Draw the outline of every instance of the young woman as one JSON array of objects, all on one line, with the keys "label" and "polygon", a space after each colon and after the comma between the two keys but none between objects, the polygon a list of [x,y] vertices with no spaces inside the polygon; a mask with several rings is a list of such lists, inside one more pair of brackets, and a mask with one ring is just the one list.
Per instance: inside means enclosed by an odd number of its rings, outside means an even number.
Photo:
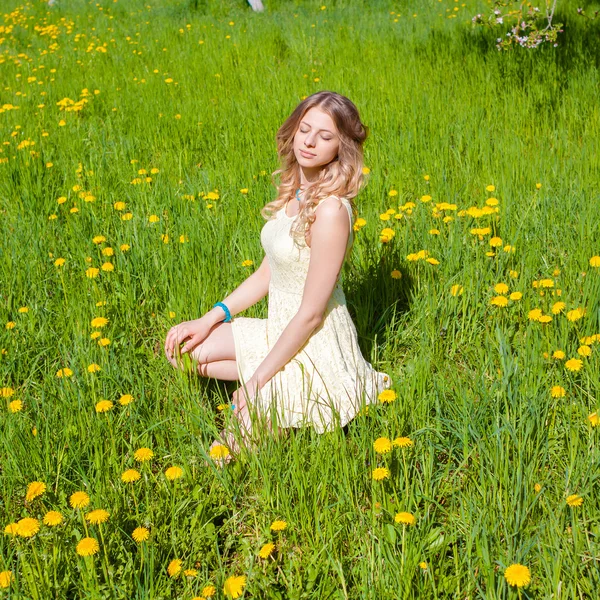
[{"label": "young woman", "polygon": [[[189,352],[201,375],[226,380],[239,380],[242,384],[232,396],[232,414],[238,419],[244,445],[249,441],[253,425],[259,422],[284,428],[312,425],[319,434],[337,425],[343,426],[355,416],[363,404],[376,402],[378,394],[392,385],[391,378],[385,373],[375,371],[363,357],[359,348],[356,329],[348,311],[340,280],[342,266],[353,245],[354,199],[363,185],[363,143],[368,133],[355,106],[348,98],[334,92],[322,91],[305,98],[277,131],[277,151],[283,167],[272,174],[281,174],[276,199],[263,207],[261,213],[267,220],[261,231],[261,243],[266,253],[260,267],[227,297],[199,319],[178,324],[169,331],[165,343],[165,354],[174,367],[183,367],[176,354],[182,342],[181,354]],[[266,319],[233,317],[268,295],[268,315]],[[231,451],[237,450],[234,428],[230,426],[210,448],[223,444]]]}]

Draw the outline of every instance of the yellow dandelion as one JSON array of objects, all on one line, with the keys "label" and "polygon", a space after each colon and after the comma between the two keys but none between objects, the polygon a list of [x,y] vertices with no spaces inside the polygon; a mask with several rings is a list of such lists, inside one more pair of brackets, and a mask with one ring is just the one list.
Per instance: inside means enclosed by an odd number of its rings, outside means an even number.
[{"label": "yellow dandelion", "polygon": [[123,472],[121,476],[121,480],[126,483],[131,483],[137,481],[141,478],[141,476],[140,472],[134,469],[129,469],[124,472]]},{"label": "yellow dandelion", "polygon": [[108,319],[104,317],[97,317],[91,320],[91,326],[94,328],[101,328],[108,324]]},{"label": "yellow dandelion", "polygon": [[591,347],[587,345],[583,345],[578,348],[577,353],[581,356],[585,357],[589,357],[591,354]]},{"label": "yellow dandelion", "polygon": [[589,259],[589,262],[590,266],[596,268],[600,267],[600,256],[596,255]]},{"label": "yellow dandelion", "polygon": [[13,578],[12,571],[8,570],[0,572],[0,588],[8,588],[10,585]]},{"label": "yellow dandelion", "polygon": [[593,412],[595,413],[592,413],[587,417],[592,427],[597,427],[600,422],[600,418],[597,413],[598,412]]},{"label": "yellow dandelion", "polygon": [[553,358],[560,360],[564,359],[565,357],[566,356],[564,351],[560,350],[555,350],[552,355]]},{"label": "yellow dandelion", "polygon": [[550,311],[554,314],[559,314],[566,306],[567,305],[563,302],[559,301],[555,303],[554,303]]},{"label": "yellow dandelion", "polygon": [[57,511],[51,510],[46,513],[43,518],[43,523],[49,527],[53,527],[59,525],[63,521],[63,517],[61,513]]},{"label": "yellow dandelion", "polygon": [[531,575],[528,567],[517,563],[515,563],[506,568],[504,572],[504,578],[510,586],[523,587],[529,584],[531,580]]},{"label": "yellow dandelion", "polygon": [[196,569],[187,569],[183,571],[184,576],[188,577],[189,578],[193,578],[197,576],[198,572]]},{"label": "yellow dandelion", "polygon": [[30,502],[34,499],[42,495],[46,490],[46,484],[42,482],[35,481],[30,483],[28,487],[25,500],[26,502]]},{"label": "yellow dandelion", "polygon": [[113,406],[113,402],[108,400],[100,400],[95,406],[96,413],[101,413],[108,412]]},{"label": "yellow dandelion", "polygon": [[270,530],[276,532],[282,531],[286,529],[287,527],[287,522],[283,520],[274,520],[270,526]]},{"label": "yellow dandelion", "polygon": [[265,543],[261,548],[258,553],[259,557],[265,559],[269,557],[273,551],[275,547],[275,543]]},{"label": "yellow dandelion", "polygon": [[131,403],[134,399],[132,395],[128,394],[127,394],[120,396],[119,402],[122,406],[126,406]]},{"label": "yellow dandelion", "polygon": [[89,537],[85,537],[77,544],[76,551],[79,555],[84,557],[91,556],[95,554],[99,551],[99,545],[96,539]]},{"label": "yellow dandelion", "polygon": [[464,290],[462,285],[456,284],[451,287],[450,294],[453,296],[462,295]]},{"label": "yellow dandelion", "polygon": [[16,533],[20,536],[26,538],[32,537],[39,531],[40,527],[40,523],[37,519],[33,518],[25,517],[27,518],[20,519],[17,523]]},{"label": "yellow dandelion", "polygon": [[495,296],[491,298],[490,303],[492,305],[500,307],[506,307],[508,304],[508,300],[509,299],[504,296],[500,295],[499,296]]},{"label": "yellow dandelion", "polygon": [[90,500],[89,496],[86,492],[82,491],[77,491],[70,496],[69,501],[71,507],[76,508],[84,508],[89,504]]},{"label": "yellow dandelion", "polygon": [[4,529],[4,533],[7,535],[17,536],[18,524],[15,522],[6,525]]},{"label": "yellow dandelion", "polygon": [[383,454],[392,451],[392,443],[388,438],[384,437],[380,437],[375,440],[373,444],[374,449],[376,453]]},{"label": "yellow dandelion", "polygon": [[522,292],[517,291],[510,294],[509,297],[511,300],[516,301],[521,300],[523,295]]},{"label": "yellow dandelion", "polygon": [[408,512],[400,512],[395,515],[394,519],[396,523],[408,525],[414,525],[416,521],[414,515]]},{"label": "yellow dandelion", "polygon": [[538,322],[544,324],[548,323],[552,321],[552,317],[549,315],[543,315],[543,314],[538,318]]},{"label": "yellow dandelion", "polygon": [[224,459],[229,456],[230,452],[227,446],[222,444],[217,444],[210,449],[209,454],[212,459],[217,460]]},{"label": "yellow dandelion", "polygon": [[203,588],[201,593],[203,597],[208,598],[214,596],[216,592],[216,587],[213,585],[208,585]]},{"label": "yellow dandelion", "polygon": [[94,278],[98,276],[99,272],[100,272],[98,268],[93,267],[89,267],[86,271],[85,273],[88,278]]},{"label": "yellow dandelion", "polygon": [[62,369],[57,370],[56,377],[61,378],[66,377],[70,377],[73,375],[73,371],[70,368],[66,367]]},{"label": "yellow dandelion", "polygon": [[413,445],[413,441],[408,437],[400,437],[393,440],[393,446],[403,448],[410,447]]},{"label": "yellow dandelion", "polygon": [[14,391],[13,388],[9,387],[3,387],[1,388],[0,389],[0,396],[6,398],[8,398],[14,395]]},{"label": "yellow dandelion", "polygon": [[577,494],[573,494],[569,496],[568,496],[566,500],[567,505],[571,507],[578,507],[582,505],[584,501],[582,497]]},{"label": "yellow dandelion", "polygon": [[382,402],[383,403],[389,403],[393,402],[396,398],[397,396],[395,391],[390,389],[386,389],[379,393],[378,398],[378,400]]},{"label": "yellow dandelion", "polygon": [[153,458],[154,454],[152,450],[146,447],[142,447],[134,452],[134,457],[136,461],[141,462],[149,461]]},{"label": "yellow dandelion", "polygon": [[585,313],[585,309],[581,308],[578,308],[567,312],[566,316],[568,320],[573,322],[578,320],[582,318],[583,317]]},{"label": "yellow dandelion", "polygon": [[528,319],[534,321],[539,321],[540,317],[543,316],[542,310],[538,308],[534,309],[533,309],[528,312]]},{"label": "yellow dandelion", "polygon": [[135,529],[132,533],[132,537],[136,543],[141,543],[149,539],[149,531],[147,528],[140,526]]},{"label": "yellow dandelion", "polygon": [[243,576],[231,576],[226,579],[224,583],[223,592],[229,597],[233,598],[237,598],[241,596],[243,592],[244,587],[246,584],[246,576],[242,575]]},{"label": "yellow dandelion", "polygon": [[60,267],[64,265],[66,261],[65,260],[64,258],[57,258],[54,263],[54,264],[56,267]]},{"label": "yellow dandelion", "polygon": [[90,524],[97,525],[104,523],[107,521],[110,515],[106,510],[100,509],[96,509],[86,514],[85,518]]},{"label": "yellow dandelion", "polygon": [[9,411],[12,413],[16,413],[22,411],[23,407],[23,402],[20,400],[14,400],[9,403]]},{"label": "yellow dandelion", "polygon": [[558,385],[556,385],[551,388],[551,396],[555,398],[561,398],[566,396],[566,390],[562,387]]},{"label": "yellow dandelion", "polygon": [[167,572],[170,577],[176,577],[181,571],[181,565],[182,561],[179,559],[173,559],[169,564],[167,568]]},{"label": "yellow dandelion", "polygon": [[398,270],[393,270],[391,273],[391,277],[395,279],[399,279],[402,277],[402,273]]},{"label": "yellow dandelion", "polygon": [[508,285],[504,283],[499,283],[494,286],[494,291],[498,294],[504,294],[508,293],[509,289]]},{"label": "yellow dandelion", "polygon": [[87,368],[88,372],[91,373],[95,373],[100,371],[102,369],[101,368],[98,364],[94,363],[91,363]]},{"label": "yellow dandelion", "polygon": [[167,468],[165,472],[165,477],[169,480],[175,480],[181,478],[183,474],[183,470],[181,467],[177,466],[172,466],[168,468]]},{"label": "yellow dandelion", "polygon": [[419,563],[419,567],[424,571],[428,568],[427,562],[423,561]]},{"label": "yellow dandelion", "polygon": [[420,201],[424,203],[430,202],[432,200],[432,196],[428,195],[424,195],[420,197]]},{"label": "yellow dandelion", "polygon": [[538,493],[541,491],[542,487],[539,483],[536,483],[534,486],[534,490],[537,494]]},{"label": "yellow dandelion", "polygon": [[491,185],[487,185],[485,189],[490,192],[494,192],[496,188],[495,187],[494,185],[490,184]]},{"label": "yellow dandelion", "polygon": [[572,358],[567,361],[566,360],[565,366],[568,370],[573,371],[579,371],[582,367],[584,362],[580,359]]},{"label": "yellow dandelion", "polygon": [[390,477],[390,470],[385,467],[378,467],[372,470],[372,478],[376,481],[380,481],[384,479],[386,479]]}]

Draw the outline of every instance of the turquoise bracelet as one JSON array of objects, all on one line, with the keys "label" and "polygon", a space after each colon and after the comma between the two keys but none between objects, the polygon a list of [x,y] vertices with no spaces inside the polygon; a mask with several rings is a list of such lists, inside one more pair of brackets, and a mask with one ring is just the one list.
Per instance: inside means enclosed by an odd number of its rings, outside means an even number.
[{"label": "turquoise bracelet", "polygon": [[229,310],[227,306],[222,302],[218,302],[213,305],[213,308],[219,306],[224,310],[226,314],[226,319],[222,322],[230,322],[231,320],[231,315]]}]

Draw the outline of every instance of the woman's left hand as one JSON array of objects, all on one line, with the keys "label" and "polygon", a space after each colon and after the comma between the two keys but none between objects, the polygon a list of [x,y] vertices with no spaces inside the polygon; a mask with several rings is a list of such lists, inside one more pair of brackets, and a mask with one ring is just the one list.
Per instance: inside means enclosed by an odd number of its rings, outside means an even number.
[{"label": "woman's left hand", "polygon": [[257,380],[252,378],[233,392],[231,402],[234,406],[234,415],[239,412],[245,407],[247,403],[252,401],[256,396],[260,387]]}]

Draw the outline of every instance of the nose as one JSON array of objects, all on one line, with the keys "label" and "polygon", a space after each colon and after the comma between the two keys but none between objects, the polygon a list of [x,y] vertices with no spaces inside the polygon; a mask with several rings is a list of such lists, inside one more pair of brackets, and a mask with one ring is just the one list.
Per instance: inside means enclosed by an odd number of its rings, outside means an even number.
[{"label": "nose", "polygon": [[310,133],[309,133],[305,139],[305,146],[309,147],[314,147],[314,134]]}]

